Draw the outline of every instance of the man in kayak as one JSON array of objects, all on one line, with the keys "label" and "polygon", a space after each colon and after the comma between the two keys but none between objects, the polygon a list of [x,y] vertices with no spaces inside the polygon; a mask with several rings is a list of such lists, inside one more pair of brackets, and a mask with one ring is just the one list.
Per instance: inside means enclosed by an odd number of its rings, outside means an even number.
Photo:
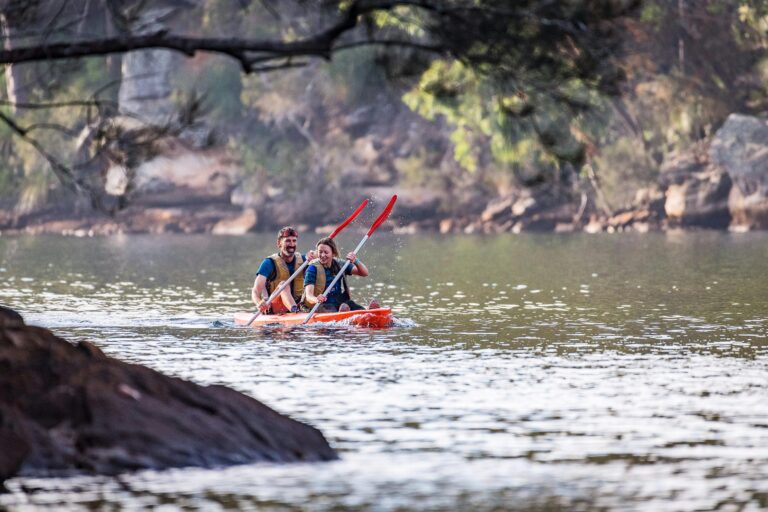
[{"label": "man in kayak", "polygon": [[[348,253],[346,259],[350,261],[351,265],[347,266],[345,273],[329,292],[325,293],[326,285],[330,283],[339,272],[344,263],[339,257],[339,252],[334,240],[330,238],[323,238],[316,244],[318,261],[309,265],[304,277],[304,305],[311,308],[318,302],[323,303],[317,312],[331,312],[367,309],[351,300],[346,281],[346,275],[357,275],[363,277],[370,275],[367,267],[359,260],[354,252]],[[376,301],[372,301],[368,309],[374,309],[380,307]]]},{"label": "man in kayak", "polygon": [[[268,306],[265,300],[304,263],[305,257],[296,252],[298,237],[298,231],[293,226],[285,226],[278,233],[277,242],[278,252],[264,259],[259,267],[252,291],[252,299],[262,313],[273,314],[283,314],[289,312],[298,312],[301,299],[304,289],[304,279],[302,275],[297,276],[291,284],[285,288],[275,300]],[[315,251],[310,251],[306,257],[315,258]]]}]

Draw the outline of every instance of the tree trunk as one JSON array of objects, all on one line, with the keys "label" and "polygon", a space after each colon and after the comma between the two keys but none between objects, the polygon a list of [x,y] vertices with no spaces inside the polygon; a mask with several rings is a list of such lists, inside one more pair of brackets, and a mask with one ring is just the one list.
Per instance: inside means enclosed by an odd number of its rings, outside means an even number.
[{"label": "tree trunk", "polygon": [[[5,66],[6,88],[8,99],[11,103],[11,109],[14,114],[18,111],[15,104],[28,102],[29,98],[25,76],[24,64],[10,64]],[[12,21],[4,14],[0,14],[0,28],[4,42],[4,48],[8,50],[13,49],[13,38],[15,31]]]}]

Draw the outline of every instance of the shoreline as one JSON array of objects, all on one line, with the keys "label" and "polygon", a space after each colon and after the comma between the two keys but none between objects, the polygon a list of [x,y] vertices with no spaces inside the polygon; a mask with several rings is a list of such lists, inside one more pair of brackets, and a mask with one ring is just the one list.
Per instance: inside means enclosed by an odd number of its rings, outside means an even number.
[{"label": "shoreline", "polygon": [[[52,235],[86,237],[143,234],[207,234],[237,236],[255,233],[270,233],[280,227],[276,224],[255,222],[255,214],[226,205],[201,208],[198,204],[166,208],[150,207],[121,212],[113,216],[91,213],[83,215],[41,214],[19,219],[15,224],[7,222],[0,225],[0,236],[37,235]],[[737,233],[759,231],[740,226],[683,225],[665,218],[648,218],[647,212],[632,210],[609,217],[593,217],[582,222],[534,215],[521,217],[512,221],[481,220],[483,218],[455,217],[429,218],[406,223],[401,219],[387,221],[380,229],[404,235],[414,235],[422,233],[441,234],[509,234],[532,233],[585,233],[589,234],[630,232],[637,233],[680,231],[715,231]],[[328,225],[295,224],[302,231],[320,233],[328,231]]]}]

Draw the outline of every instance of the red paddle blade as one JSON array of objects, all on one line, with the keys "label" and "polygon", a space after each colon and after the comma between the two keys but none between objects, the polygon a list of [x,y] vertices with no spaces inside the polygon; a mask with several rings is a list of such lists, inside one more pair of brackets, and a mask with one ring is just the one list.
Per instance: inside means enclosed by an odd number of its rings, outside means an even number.
[{"label": "red paddle blade", "polygon": [[352,215],[347,218],[344,222],[337,227],[329,237],[333,238],[347,226],[351,222],[357,217],[367,204],[369,200],[365,199],[355,211]]},{"label": "red paddle blade", "polygon": [[384,210],[380,215],[375,221],[369,230],[366,236],[371,236],[374,231],[387,219],[392,210],[395,203],[397,199],[397,195],[395,193],[392,197]]}]

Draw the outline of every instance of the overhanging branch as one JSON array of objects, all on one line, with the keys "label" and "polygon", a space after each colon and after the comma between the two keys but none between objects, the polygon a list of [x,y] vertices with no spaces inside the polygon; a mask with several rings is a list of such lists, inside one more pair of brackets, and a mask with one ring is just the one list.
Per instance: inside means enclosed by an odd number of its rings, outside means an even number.
[{"label": "overhanging branch", "polygon": [[[172,33],[165,29],[147,34],[122,34],[117,36],[52,43],[43,42],[33,45],[0,50],[0,64],[8,64],[78,58],[128,52],[143,49],[166,49],[180,52],[190,57],[199,52],[209,52],[227,55],[239,61],[244,72],[249,73],[264,69],[263,66],[255,67],[256,62],[261,65],[268,61],[296,57],[316,57],[328,59],[337,48],[336,43],[341,36],[356,27],[360,21],[361,16],[376,11],[389,10],[399,6],[408,6],[432,11],[437,9],[432,2],[411,0],[360,0],[351,3],[333,24],[321,32],[296,41],[285,41],[270,39],[227,38],[215,37],[197,37]],[[382,45],[391,46],[397,44],[433,51],[440,51],[438,47],[417,42],[403,43],[371,40],[366,42],[348,43],[343,48],[355,45]]]}]

